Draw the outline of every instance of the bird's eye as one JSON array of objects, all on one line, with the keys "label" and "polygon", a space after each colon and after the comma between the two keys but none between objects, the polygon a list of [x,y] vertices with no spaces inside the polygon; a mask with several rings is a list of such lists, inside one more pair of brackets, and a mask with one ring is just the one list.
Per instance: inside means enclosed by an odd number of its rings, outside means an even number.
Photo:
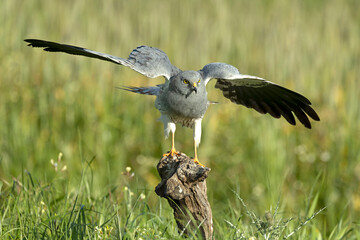
[{"label": "bird's eye", "polygon": [[189,84],[189,81],[185,79],[183,81],[184,84]]}]

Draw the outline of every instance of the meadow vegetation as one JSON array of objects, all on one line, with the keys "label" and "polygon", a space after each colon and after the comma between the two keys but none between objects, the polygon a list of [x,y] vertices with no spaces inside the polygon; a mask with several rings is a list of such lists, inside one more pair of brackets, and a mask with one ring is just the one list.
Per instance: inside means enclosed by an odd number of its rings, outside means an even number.
[{"label": "meadow vegetation", "polygon": [[[227,62],[239,68],[242,73],[260,76],[308,96],[322,120],[314,123],[311,131],[298,124],[292,127],[283,119],[278,120],[246,108],[232,104],[213,88],[214,81],[208,87],[210,99],[221,103],[210,107],[204,118],[202,142],[198,151],[200,161],[212,169],[207,181],[209,200],[213,210],[215,239],[360,239],[360,90],[359,86],[360,78],[360,2],[355,0],[253,1],[212,0],[208,1],[148,1],[144,0],[122,1],[71,1],[1,0],[0,21],[0,239],[180,239],[171,210],[166,201],[156,196],[154,189],[160,179],[156,171],[156,165],[162,154],[170,149],[170,140],[164,140],[162,123],[156,121],[159,116],[152,96],[142,96],[122,91],[116,88],[123,85],[144,86],[160,84],[164,79],[149,79],[126,68],[102,61],[56,53],[49,53],[27,47],[23,39],[36,38],[72,44],[126,58],[137,45],[149,45],[165,50],[173,64],[184,70],[190,69],[197,70],[210,62]],[[176,136],[176,149],[193,156],[192,130],[179,127]]]}]

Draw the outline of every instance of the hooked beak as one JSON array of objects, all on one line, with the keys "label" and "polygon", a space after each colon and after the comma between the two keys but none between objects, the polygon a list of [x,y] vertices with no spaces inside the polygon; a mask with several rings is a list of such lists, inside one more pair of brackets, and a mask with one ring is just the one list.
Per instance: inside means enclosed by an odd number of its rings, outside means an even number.
[{"label": "hooked beak", "polygon": [[194,93],[197,93],[197,84],[195,81],[192,86],[193,87],[192,90],[196,92]]}]

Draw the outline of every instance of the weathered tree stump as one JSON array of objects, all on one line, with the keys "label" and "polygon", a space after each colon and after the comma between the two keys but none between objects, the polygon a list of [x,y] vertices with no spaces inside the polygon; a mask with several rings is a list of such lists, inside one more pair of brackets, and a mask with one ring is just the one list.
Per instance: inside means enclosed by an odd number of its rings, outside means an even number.
[{"label": "weathered tree stump", "polygon": [[179,233],[183,233],[185,235],[195,234],[200,235],[205,239],[212,239],[213,231],[212,212],[207,197],[206,179],[211,169],[206,167],[202,167],[194,163],[194,161],[186,155],[181,153],[177,155],[166,157],[162,157],[157,166],[158,172],[162,180],[157,186],[155,190],[156,194],[167,199],[169,204],[174,209],[174,217],[179,229]]}]

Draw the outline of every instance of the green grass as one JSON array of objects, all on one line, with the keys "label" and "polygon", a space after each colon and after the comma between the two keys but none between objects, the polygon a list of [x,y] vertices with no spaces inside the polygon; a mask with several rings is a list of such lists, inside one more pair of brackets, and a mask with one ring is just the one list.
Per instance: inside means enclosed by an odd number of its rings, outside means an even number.
[{"label": "green grass", "polygon": [[[128,69],[106,62],[61,54],[49,53],[27,47],[23,38],[39,38],[77,45],[123,57],[127,56],[134,47],[144,44],[160,48],[168,54],[172,62],[182,69],[200,69],[207,63],[217,61],[226,62],[238,67],[242,73],[260,76],[304,94],[311,100],[321,119],[310,131],[299,125],[295,127],[288,125],[284,119],[276,120],[240,106],[232,105],[216,90],[208,87],[211,100],[219,101],[223,104],[211,106],[204,118],[202,142],[198,151],[200,161],[212,169],[207,181],[209,198],[213,211],[215,237],[237,239],[262,236],[256,221],[282,238],[308,222],[292,236],[297,239],[359,239],[360,209],[360,126],[359,89],[360,71],[360,21],[358,1],[309,1],[155,1],[136,0],[130,1],[37,1],[2,0],[0,11],[0,231],[0,239],[36,239],[40,238],[79,239],[83,238],[173,239],[180,238],[167,201],[158,198],[153,190],[159,181],[155,166],[162,154],[170,149],[170,141],[163,139],[162,124],[156,121],[159,116],[151,96],[141,96],[117,90],[117,86],[127,85],[144,86],[162,83],[162,79],[148,79]],[[191,156],[193,152],[192,130],[179,127],[176,136],[177,149]],[[133,177],[124,169],[131,165]],[[60,151],[63,155],[61,161],[57,161]],[[313,214],[327,207],[313,218]]]},{"label": "green grass", "polygon": [[[149,197],[138,189],[138,183],[134,182],[136,176],[129,167],[122,174],[127,183],[112,189],[107,193],[96,198],[92,194],[93,190],[91,162],[88,162],[81,174],[81,179],[75,192],[68,191],[67,181],[64,171],[58,170],[53,181],[42,184],[29,173],[25,171],[21,179],[14,179],[12,186],[1,193],[5,200],[1,202],[3,209],[0,227],[0,232],[3,239],[182,239],[182,236],[178,234],[175,222],[172,218],[172,211],[167,206],[163,207],[160,200],[156,206],[150,207],[148,203]],[[251,238],[264,239],[273,239],[288,238],[300,231],[304,232],[303,227],[324,209],[315,212],[316,200],[308,211],[308,217],[283,219],[283,214],[279,214],[279,201],[274,210],[267,211],[263,217],[258,216],[250,209],[238,194],[234,192],[236,203],[241,205],[244,213],[233,211],[222,216],[220,222],[216,221],[215,227],[220,231],[215,233],[218,238],[231,239],[247,239]],[[198,239],[198,235],[193,231],[193,238]],[[133,193],[133,187],[137,190]]]}]

